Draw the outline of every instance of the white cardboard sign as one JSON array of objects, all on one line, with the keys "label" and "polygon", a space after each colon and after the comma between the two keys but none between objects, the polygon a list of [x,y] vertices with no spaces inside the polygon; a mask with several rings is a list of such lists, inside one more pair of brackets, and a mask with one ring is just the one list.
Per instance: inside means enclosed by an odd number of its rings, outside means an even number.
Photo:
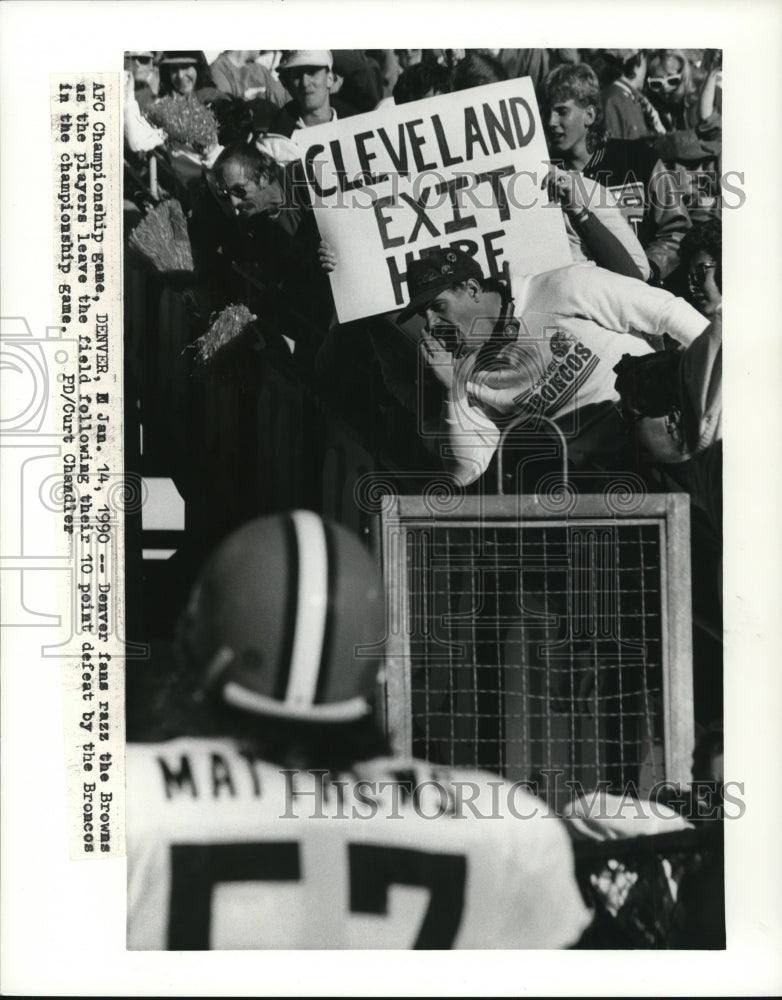
[{"label": "white cardboard sign", "polygon": [[475,256],[487,276],[498,275],[510,261],[517,273],[536,273],[572,263],[562,214],[541,189],[548,167],[548,153],[531,79],[522,78],[414,102],[300,130],[293,136],[301,151],[301,163],[321,235],[335,249],[339,264],[330,277],[340,322],[401,309],[407,302],[406,271],[411,261],[433,248],[458,248]]}]

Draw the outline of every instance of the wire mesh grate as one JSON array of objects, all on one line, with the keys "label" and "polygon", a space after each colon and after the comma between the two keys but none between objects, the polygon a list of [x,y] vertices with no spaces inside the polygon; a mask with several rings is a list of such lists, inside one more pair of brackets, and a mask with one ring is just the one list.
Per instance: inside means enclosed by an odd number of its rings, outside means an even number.
[{"label": "wire mesh grate", "polygon": [[489,768],[515,780],[532,780],[549,768],[588,785],[603,779],[618,787],[633,782],[640,790],[662,777],[663,607],[660,528],[658,522],[573,523],[569,522],[488,523],[436,522],[406,528],[404,549],[410,673],[410,704],[413,754],[445,764]]}]

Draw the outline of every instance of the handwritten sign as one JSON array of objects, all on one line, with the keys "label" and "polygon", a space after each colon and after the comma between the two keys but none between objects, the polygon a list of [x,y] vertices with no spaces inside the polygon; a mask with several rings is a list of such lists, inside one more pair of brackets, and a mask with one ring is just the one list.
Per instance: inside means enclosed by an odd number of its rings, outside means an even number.
[{"label": "handwritten sign", "polygon": [[339,264],[330,277],[340,322],[400,309],[407,303],[406,271],[411,262],[433,248],[456,247],[476,257],[487,276],[498,276],[512,260],[516,272],[536,273],[572,263],[562,214],[541,189],[549,159],[534,91],[529,77],[440,96],[300,130],[294,137],[301,151],[301,162],[321,234],[335,249]]}]

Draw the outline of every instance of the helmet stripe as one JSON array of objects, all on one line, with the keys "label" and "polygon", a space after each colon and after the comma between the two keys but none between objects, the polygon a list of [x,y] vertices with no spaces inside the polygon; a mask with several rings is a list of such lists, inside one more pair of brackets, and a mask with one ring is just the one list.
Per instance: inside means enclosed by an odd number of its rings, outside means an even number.
[{"label": "helmet stripe", "polygon": [[328,556],[323,524],[316,514],[306,511],[296,511],[292,515],[298,546],[298,595],[289,678],[284,702],[292,708],[309,707],[314,701],[320,667],[328,604]]},{"label": "helmet stripe", "polygon": [[277,718],[311,722],[347,722],[359,720],[371,710],[365,697],[359,696],[338,703],[310,706],[301,710],[246,688],[235,682],[229,681],[222,690],[223,700],[228,704],[244,711]]},{"label": "helmet stripe", "polygon": [[276,675],[273,696],[282,702],[285,698],[288,687],[295,637],[295,625],[298,613],[298,601],[300,573],[298,539],[294,524],[290,516],[281,520],[285,549],[285,563],[288,569],[287,576],[287,589],[283,599],[282,618],[281,624],[284,630],[281,644],[279,661],[276,665]]},{"label": "helmet stripe", "polygon": [[326,611],[326,617],[317,686],[314,700],[316,704],[321,704],[325,699],[329,679],[330,669],[333,665],[333,651],[336,609],[337,577],[338,570],[337,559],[337,549],[331,526],[324,520],[323,525],[325,537],[327,560],[327,587],[328,599]]}]

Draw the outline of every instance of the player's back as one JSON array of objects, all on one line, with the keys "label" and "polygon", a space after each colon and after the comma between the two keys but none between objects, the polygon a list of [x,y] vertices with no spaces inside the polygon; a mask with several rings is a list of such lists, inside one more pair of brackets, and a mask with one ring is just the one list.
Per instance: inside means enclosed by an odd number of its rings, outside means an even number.
[{"label": "player's back", "polygon": [[437,768],[421,762],[390,758],[366,762],[336,777],[323,771],[285,769],[242,753],[232,740],[187,739],[128,747],[128,945],[130,949],[411,948],[563,947],[575,942],[590,919],[574,879],[570,841],[562,823],[525,790],[486,773]]}]

